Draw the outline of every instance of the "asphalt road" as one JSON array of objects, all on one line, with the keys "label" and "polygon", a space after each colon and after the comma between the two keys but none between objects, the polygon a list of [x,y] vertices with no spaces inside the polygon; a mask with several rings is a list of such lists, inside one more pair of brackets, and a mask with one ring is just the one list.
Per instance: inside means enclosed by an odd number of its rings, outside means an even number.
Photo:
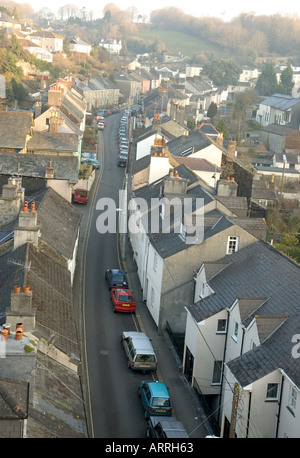
[{"label": "asphalt road", "polygon": [[104,146],[100,148],[104,157],[99,156],[102,169],[97,171],[99,183],[95,183],[94,195],[90,200],[87,207],[81,210],[85,220],[88,236],[85,247],[84,288],[83,307],[86,348],[88,385],[90,404],[89,409],[91,413],[91,436],[97,438],[145,438],[145,422],[143,409],[137,394],[138,385],[142,379],[152,379],[152,374],[135,373],[128,368],[127,362],[120,338],[123,330],[137,330],[137,322],[134,315],[128,314],[114,313],[111,302],[108,288],[104,279],[104,273],[107,268],[119,268],[119,256],[116,233],[109,233],[99,234],[97,227],[97,220],[104,211],[97,209],[97,202],[104,198],[112,198],[117,208],[119,207],[119,192],[122,188],[124,177],[124,168],[118,167],[117,162],[118,139],[117,134],[121,115],[114,115],[107,119],[107,126],[104,132],[99,133],[99,141]]}]

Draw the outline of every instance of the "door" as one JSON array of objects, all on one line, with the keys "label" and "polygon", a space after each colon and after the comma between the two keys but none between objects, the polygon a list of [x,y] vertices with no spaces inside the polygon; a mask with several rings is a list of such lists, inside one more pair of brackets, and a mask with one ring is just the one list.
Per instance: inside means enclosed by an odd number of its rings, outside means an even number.
[{"label": "door", "polygon": [[184,374],[190,384],[192,383],[193,371],[194,361],[194,357],[190,351],[188,347],[186,347],[185,363],[184,368]]}]

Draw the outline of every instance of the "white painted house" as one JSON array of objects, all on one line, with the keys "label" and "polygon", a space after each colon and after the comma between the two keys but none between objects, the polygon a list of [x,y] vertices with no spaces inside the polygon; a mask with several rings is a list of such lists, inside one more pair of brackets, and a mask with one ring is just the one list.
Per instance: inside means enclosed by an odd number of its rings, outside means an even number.
[{"label": "white painted house", "polygon": [[189,382],[204,398],[210,406],[219,429],[219,437],[256,438],[293,438],[300,437],[299,424],[300,406],[299,333],[299,318],[298,307],[300,267],[264,242],[259,241],[244,248],[232,252],[217,262],[204,262],[195,276],[195,294],[194,303],[186,306],[187,316],[185,338],[184,372]]}]

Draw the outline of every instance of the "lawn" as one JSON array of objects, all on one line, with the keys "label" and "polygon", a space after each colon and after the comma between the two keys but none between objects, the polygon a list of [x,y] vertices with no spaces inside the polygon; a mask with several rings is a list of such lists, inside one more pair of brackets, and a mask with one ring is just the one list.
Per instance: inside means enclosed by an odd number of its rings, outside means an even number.
[{"label": "lawn", "polygon": [[209,53],[213,53],[215,57],[224,57],[224,52],[216,46],[213,46],[204,41],[186,33],[171,31],[165,31],[153,29],[146,27],[140,28],[138,36],[146,42],[151,44],[157,40],[163,44],[168,52],[174,54],[180,54],[192,58],[196,54]]}]

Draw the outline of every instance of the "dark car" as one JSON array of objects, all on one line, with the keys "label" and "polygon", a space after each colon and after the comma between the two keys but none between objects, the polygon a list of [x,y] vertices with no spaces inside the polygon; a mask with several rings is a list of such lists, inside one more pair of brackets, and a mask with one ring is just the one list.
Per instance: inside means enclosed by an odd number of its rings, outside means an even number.
[{"label": "dark car", "polygon": [[182,423],[178,421],[175,417],[150,416],[147,424],[146,436],[152,438],[187,438],[189,437]]},{"label": "dark car", "polygon": [[105,273],[105,279],[108,285],[109,289],[114,288],[119,288],[128,289],[128,283],[126,275],[124,272],[118,269],[107,269]]},{"label": "dark car", "polygon": [[120,152],[118,160],[118,166],[125,167],[126,167],[127,163],[128,155],[128,153],[122,152]]}]

